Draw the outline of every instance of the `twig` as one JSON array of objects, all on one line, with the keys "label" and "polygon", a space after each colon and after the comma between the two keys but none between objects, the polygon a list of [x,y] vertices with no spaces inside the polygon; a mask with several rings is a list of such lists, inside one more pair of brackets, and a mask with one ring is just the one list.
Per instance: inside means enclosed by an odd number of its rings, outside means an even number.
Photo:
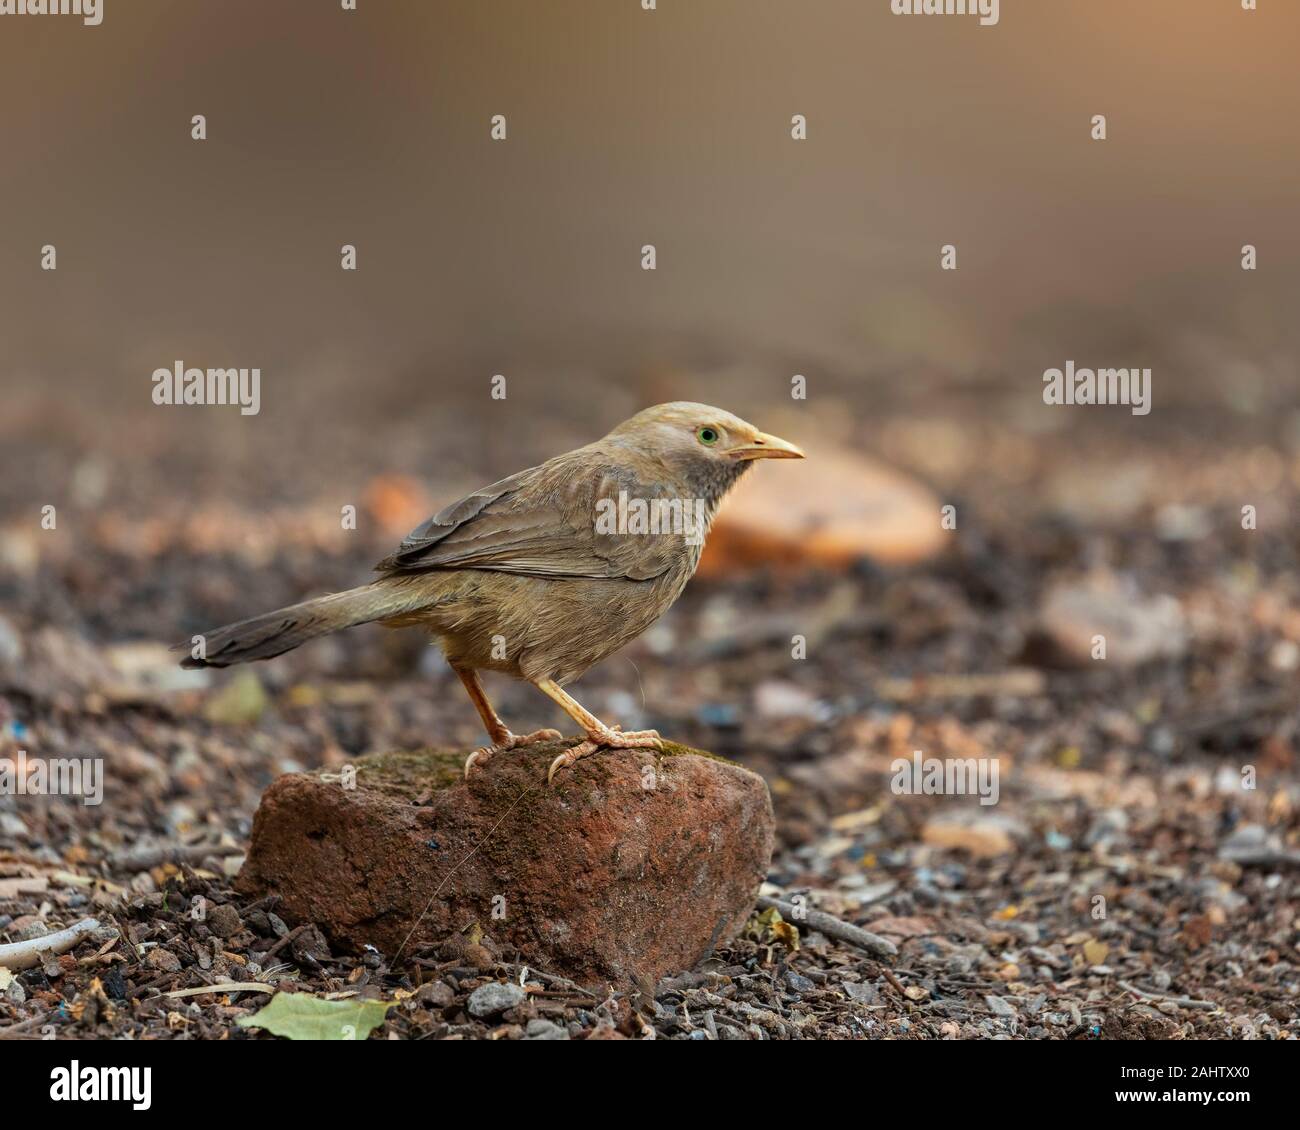
[{"label": "twig", "polygon": [[1143,990],[1125,981],[1118,981],[1120,987],[1142,999],[1170,1003],[1185,1008],[1215,1010],[1222,1008],[1218,1003],[1186,997],[1172,997]]},{"label": "twig", "polygon": [[787,921],[806,923],[808,927],[831,937],[857,946],[877,956],[894,956],[898,952],[896,946],[886,939],[822,911],[799,907],[787,901],[760,896],[757,900],[757,905],[764,909],[777,909]]},{"label": "twig", "polygon": [[180,844],[163,844],[128,850],[111,855],[108,860],[110,868],[116,871],[143,871],[167,862],[178,863],[197,863],[209,856],[225,856],[241,854],[245,849],[239,846],[216,844],[184,845]]},{"label": "twig", "polygon": [[306,930],[309,924],[302,924],[290,931],[275,942],[265,953],[263,957],[264,962],[275,955],[283,948],[290,943]]},{"label": "twig", "polygon": [[176,998],[208,994],[216,994],[228,992],[253,992],[273,994],[277,991],[275,985],[259,982],[223,982],[215,984],[206,985],[167,992],[161,995],[167,998]]},{"label": "twig", "polygon": [[1283,866],[1300,867],[1300,851],[1283,848],[1259,847],[1229,847],[1219,852],[1220,858],[1244,866],[1261,866],[1266,867]]},{"label": "twig", "polygon": [[13,970],[27,969],[36,966],[46,953],[59,954],[65,953],[101,926],[97,918],[85,918],[64,930],[18,942],[0,946],[0,966]]},{"label": "twig", "polygon": [[22,1022],[14,1024],[4,1028],[0,1028],[0,1040],[12,1038],[24,1033],[28,1030],[48,1021],[51,1018],[47,1015],[34,1017]]},{"label": "twig", "polygon": [[889,984],[895,989],[900,998],[905,998],[906,995],[904,987],[893,973],[886,967],[880,965],[880,971]]}]

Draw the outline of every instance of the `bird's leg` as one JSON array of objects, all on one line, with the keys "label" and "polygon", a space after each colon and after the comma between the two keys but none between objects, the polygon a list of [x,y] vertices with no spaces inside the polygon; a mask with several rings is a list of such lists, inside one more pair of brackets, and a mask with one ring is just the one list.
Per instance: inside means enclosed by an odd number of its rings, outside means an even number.
[{"label": "bird's leg", "polygon": [[476,670],[452,665],[463,684],[482,720],[492,742],[491,746],[482,747],[473,751],[465,761],[464,772],[467,778],[473,765],[485,762],[493,753],[511,749],[521,745],[550,740],[558,740],[563,736],[555,729],[543,729],[524,735],[516,735],[511,732],[494,710],[483,689]]},{"label": "bird's leg", "polygon": [[603,747],[614,748],[645,748],[662,749],[662,739],[656,730],[623,732],[620,728],[607,726],[587,710],[575,699],[549,678],[536,681],[536,686],[555,701],[583,730],[586,740],[556,757],[548,769],[547,782],[551,783],[556,772]]}]

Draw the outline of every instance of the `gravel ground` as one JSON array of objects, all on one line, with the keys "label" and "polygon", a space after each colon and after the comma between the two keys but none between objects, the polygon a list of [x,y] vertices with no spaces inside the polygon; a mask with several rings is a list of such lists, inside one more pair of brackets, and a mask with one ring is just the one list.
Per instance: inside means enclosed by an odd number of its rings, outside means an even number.
[{"label": "gravel ground", "polygon": [[[950,552],[911,569],[745,571],[697,581],[660,626],[580,684],[590,708],[739,760],[767,777],[780,837],[765,894],[864,927],[897,945],[896,957],[876,957],[794,915],[757,914],[745,936],[661,984],[582,989],[543,969],[528,969],[478,929],[402,958],[334,955],[314,925],[290,931],[271,902],[246,904],[230,890],[260,792],[281,771],[343,764],[365,751],[478,744],[474,714],[433,653],[410,635],[363,628],[245,672],[181,672],[167,665],[163,645],[216,623],[359,579],[428,504],[566,444],[540,429],[522,453],[479,451],[447,434],[452,472],[408,424],[380,451],[349,444],[309,482],[291,467],[338,435],[307,436],[293,455],[264,440],[223,463],[224,440],[193,428],[133,435],[131,451],[83,446],[90,423],[72,413],[35,442],[21,404],[0,439],[26,471],[0,484],[0,754],[104,758],[104,804],[90,807],[68,798],[0,797],[0,945],[97,916],[102,928],[65,954],[0,980],[0,1036],[274,1038],[236,1023],[267,1003],[265,993],[229,987],[252,980],[347,999],[396,1000],[372,1038],[1006,1039],[1295,1038],[1300,984],[1296,914],[1300,777],[1295,751],[1300,655],[1300,538],[1278,518],[1296,503],[1299,457],[1259,419],[1238,436],[1223,422],[1214,458],[1177,429],[1135,458],[1100,429],[1033,442],[993,417],[974,424],[950,401],[946,420],[901,403],[874,416],[866,442],[958,502],[962,519]],[[896,760],[925,757],[997,759],[998,803],[891,789]],[[1113,662],[1077,656],[1077,626],[1100,599],[1110,611]],[[495,682],[499,709],[527,726],[553,724],[550,710],[529,687]],[[58,532],[41,533],[30,516],[35,481],[66,503]],[[339,538],[338,500],[360,502],[363,533]],[[1258,499],[1260,529],[1241,529],[1240,505]],[[807,658],[790,660],[791,630],[807,636]]]}]

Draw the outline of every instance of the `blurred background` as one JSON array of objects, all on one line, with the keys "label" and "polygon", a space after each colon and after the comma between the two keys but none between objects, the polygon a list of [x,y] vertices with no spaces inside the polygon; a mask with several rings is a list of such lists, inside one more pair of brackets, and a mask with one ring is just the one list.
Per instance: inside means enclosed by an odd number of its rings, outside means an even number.
[{"label": "blurred background", "polygon": [[[0,89],[4,95],[0,296],[6,388],[65,403],[101,395],[107,407],[176,429],[181,414],[151,413],[140,393],[157,363],[261,365],[268,387],[262,417],[241,431],[333,449],[375,399],[390,395],[406,408],[385,421],[437,443],[442,418],[483,402],[487,375],[508,370],[515,412],[590,403],[589,391],[617,385],[611,416],[643,401],[634,375],[656,365],[729,395],[783,397],[787,370],[809,373],[818,394],[847,396],[867,426],[879,400],[947,383],[1034,405],[1037,374],[1063,354],[1140,354],[1158,369],[1160,420],[1190,396],[1275,405],[1292,390],[1295,324],[1289,310],[1300,273],[1294,57],[1300,10],[1276,2],[1253,14],[1218,0],[1004,3],[1001,22],[891,16],[888,3],[713,0],[643,11],[637,1],[370,3],[351,13],[330,0],[232,1],[218,5],[109,1],[100,27],[60,18],[7,20],[0,46]],[[1261,247],[1257,274],[1237,269],[1243,242]],[[650,241],[660,250],[656,274],[639,270],[639,248]],[[941,244],[958,245],[959,271],[937,271]],[[40,245],[59,247],[58,272],[38,271]],[[507,115],[509,141],[489,143],[489,117]],[[339,246],[359,247],[359,271],[339,271]],[[791,114],[808,117],[809,141],[790,141]],[[1090,141],[1090,117],[1108,115],[1108,141]],[[744,366],[743,387],[718,382],[719,369]],[[190,118],[207,116],[208,141],[190,140]]]},{"label": "blurred background", "polygon": [[[647,403],[682,397],[720,404],[810,448],[807,467],[763,467],[723,523],[705,574],[782,559],[807,571],[860,558],[891,566],[990,552],[989,538],[1006,537],[1016,558],[1061,525],[1077,540],[1052,567],[1118,566],[1130,541],[1166,556],[1285,553],[1300,464],[1295,303],[1300,272],[1294,6],[1243,14],[1235,3],[1007,3],[995,28],[964,18],[893,17],[885,3],[610,3],[368,3],[355,13],[323,0],[207,5],[110,1],[98,28],[71,18],[12,18],[0,43],[0,143],[0,371],[3,375],[0,596],[26,626],[57,625],[99,642],[176,636],[359,579],[401,534],[458,493],[593,438]],[[1040,374],[1065,362],[1153,368],[1153,412],[1044,406]],[[151,373],[174,364],[261,368],[261,411],[153,405]],[[960,538],[935,530],[939,502],[959,506]],[[1028,562],[1026,603],[1041,597],[1051,571]],[[1258,508],[1259,537],[1239,530],[1242,504]],[[349,670],[353,648],[308,650]],[[1242,244],[1259,247],[1259,270],[1240,270]],[[958,271],[939,270],[940,246],[957,246]],[[508,141],[489,140],[491,115],[507,116]],[[357,246],[358,271],[339,270],[342,244]],[[1092,114],[1108,116],[1108,140],[1090,140]],[[639,269],[643,243],[659,250],[654,273]],[[341,529],[342,506],[360,507],[358,530]],[[39,270],[45,243],[57,247],[58,270]],[[790,139],[794,113],[807,117],[808,141]],[[808,378],[808,400],[789,397],[794,373]],[[208,140],[191,140],[192,115],[206,115]],[[41,529],[41,506],[57,506],[57,530]],[[966,656],[946,651],[930,661],[959,669]],[[508,378],[506,400],[490,398],[495,373]]]}]

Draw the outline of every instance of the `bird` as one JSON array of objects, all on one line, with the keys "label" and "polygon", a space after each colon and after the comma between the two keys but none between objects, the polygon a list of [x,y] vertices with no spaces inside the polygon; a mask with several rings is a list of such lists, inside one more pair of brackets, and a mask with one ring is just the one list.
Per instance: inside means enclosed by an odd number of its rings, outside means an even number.
[{"label": "bird", "polygon": [[563,688],[649,628],[680,596],[699,562],[706,534],[725,495],[757,459],[804,459],[802,449],[716,407],[681,400],[644,409],[597,440],[467,494],[420,525],[375,567],[379,578],[359,587],[311,599],[205,633],[175,648],[191,652],[180,664],[187,668],[219,667],[276,657],[322,635],[365,623],[422,629],[436,639],[482,720],[490,742],[470,753],[464,765],[465,778],[496,754],[537,743],[562,739],[554,728],[515,735],[499,717],[484,691],[479,672],[498,672],[532,683],[576,722],[584,738],[552,760],[545,779],[600,749],[663,749],[660,733],[605,724]]}]

